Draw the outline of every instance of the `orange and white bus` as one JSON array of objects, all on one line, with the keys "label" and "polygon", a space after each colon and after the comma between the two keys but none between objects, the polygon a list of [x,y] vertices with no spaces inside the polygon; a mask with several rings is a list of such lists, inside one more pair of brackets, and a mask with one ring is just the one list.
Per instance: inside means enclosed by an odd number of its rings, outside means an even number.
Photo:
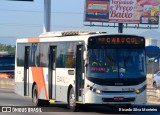
[{"label": "orange and white bus", "polygon": [[15,80],[16,85],[15,92],[23,96],[27,96],[32,97],[33,102],[36,106],[49,104],[49,102],[58,101],[68,103],[68,107],[73,110],[76,110],[78,104],[102,104],[117,105],[146,104],[146,70],[145,47],[145,41],[144,37],[134,35],[112,34],[93,32],[70,31],[66,32],[50,32],[41,34],[39,38],[17,39],[16,48]]}]

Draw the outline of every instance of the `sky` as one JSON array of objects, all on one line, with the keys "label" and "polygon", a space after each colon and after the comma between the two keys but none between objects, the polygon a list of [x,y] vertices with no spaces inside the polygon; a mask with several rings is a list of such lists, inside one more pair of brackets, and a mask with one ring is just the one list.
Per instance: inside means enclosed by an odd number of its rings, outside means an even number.
[{"label": "sky", "polygon": [[[16,39],[19,38],[38,37],[43,31],[43,22],[44,18],[43,14],[44,8],[44,0],[34,0],[34,2],[11,1],[5,0],[0,0],[0,43],[2,43],[14,45],[16,44]],[[118,33],[118,29],[116,28],[100,27],[94,27],[84,26],[84,6],[85,0],[51,0],[51,31],[75,30],[80,30],[101,31],[107,31],[107,33]],[[130,34],[139,34],[143,32],[149,30],[141,29],[130,29],[128,28],[123,30],[123,33]]]}]

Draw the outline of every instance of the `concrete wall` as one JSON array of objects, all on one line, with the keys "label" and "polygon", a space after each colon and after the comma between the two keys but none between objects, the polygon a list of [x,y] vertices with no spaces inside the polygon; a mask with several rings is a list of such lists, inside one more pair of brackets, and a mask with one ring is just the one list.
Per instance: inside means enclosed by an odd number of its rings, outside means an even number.
[{"label": "concrete wall", "polygon": [[14,89],[15,85],[15,83],[14,79],[2,78],[0,78],[0,88],[9,88]]}]

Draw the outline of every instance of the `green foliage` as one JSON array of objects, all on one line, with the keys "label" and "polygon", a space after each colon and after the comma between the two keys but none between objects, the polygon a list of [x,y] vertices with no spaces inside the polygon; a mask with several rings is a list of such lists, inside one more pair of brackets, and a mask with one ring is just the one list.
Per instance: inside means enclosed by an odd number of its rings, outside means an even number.
[{"label": "green foliage", "polygon": [[9,45],[3,44],[0,43],[0,52],[8,52],[10,54],[15,54],[15,52],[16,46]]}]

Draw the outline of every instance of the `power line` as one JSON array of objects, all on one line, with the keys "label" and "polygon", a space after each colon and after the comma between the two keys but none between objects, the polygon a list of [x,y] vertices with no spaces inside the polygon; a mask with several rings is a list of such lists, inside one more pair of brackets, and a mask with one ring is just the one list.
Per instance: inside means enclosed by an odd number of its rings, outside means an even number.
[{"label": "power line", "polygon": [[[25,13],[23,12],[30,13],[43,13],[43,11],[34,11],[20,10],[16,10],[4,9],[0,9],[0,13],[1,11],[14,12],[21,12]],[[58,11],[56,12],[50,12],[54,14],[54,13],[63,14],[70,14],[81,15],[85,13],[79,12],[66,12]]]},{"label": "power line", "polygon": [[11,23],[0,23],[0,26],[28,26],[39,27],[43,25],[35,24],[23,24]]},{"label": "power line", "polygon": [[[0,26],[17,26],[30,27],[41,27],[44,25],[38,24],[24,24],[10,23],[0,23]],[[84,26],[75,25],[75,26],[61,25],[51,25],[51,27],[56,27],[61,28],[59,27],[66,28],[81,28]]]}]

